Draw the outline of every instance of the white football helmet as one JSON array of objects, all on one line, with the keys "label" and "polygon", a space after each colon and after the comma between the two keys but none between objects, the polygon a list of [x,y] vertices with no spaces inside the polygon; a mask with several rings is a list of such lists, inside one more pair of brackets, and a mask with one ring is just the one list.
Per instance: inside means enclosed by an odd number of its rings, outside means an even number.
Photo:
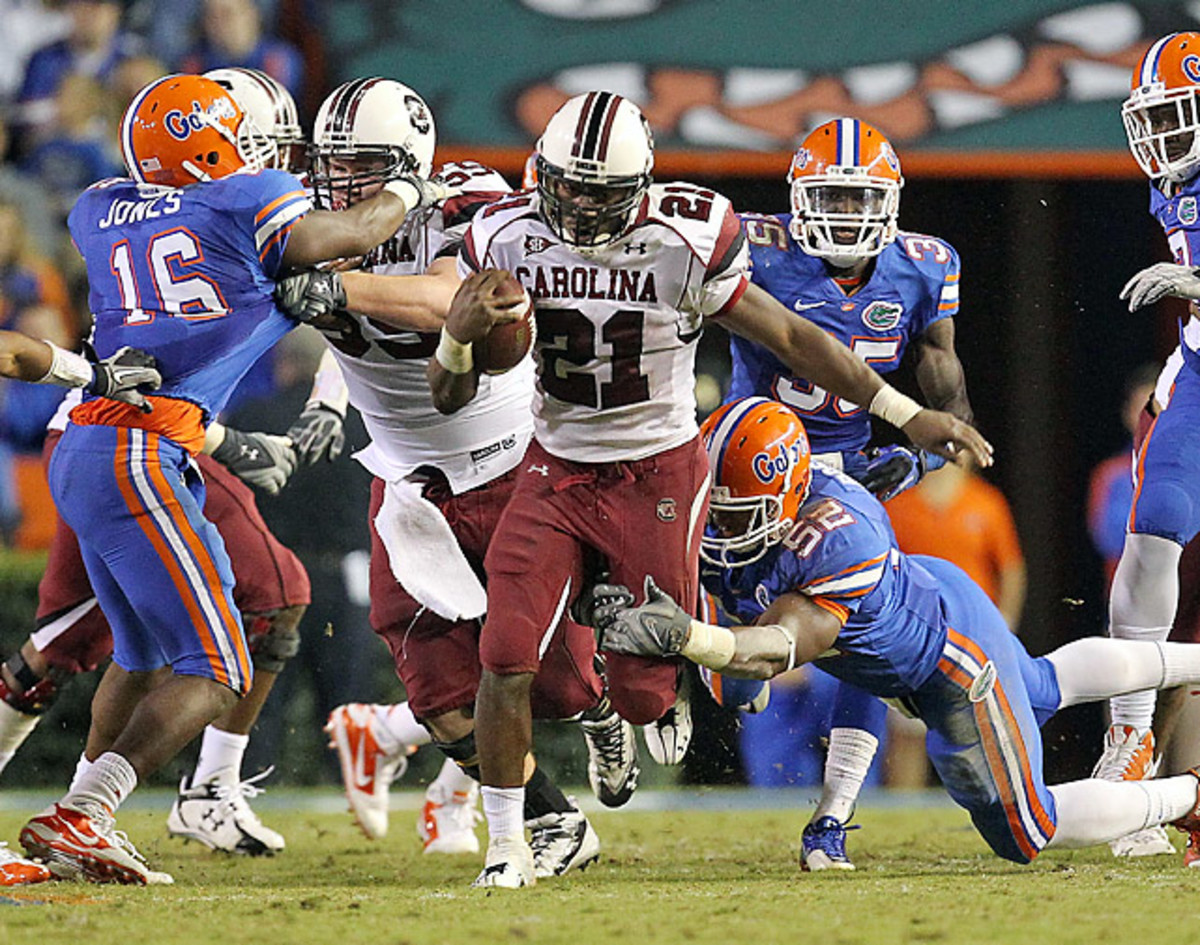
[{"label": "white football helmet", "polygon": [[386,182],[403,177],[429,178],[432,173],[436,134],[432,112],[420,95],[406,85],[391,79],[372,77],[353,80],[338,87],[321,104],[314,124],[310,179],[318,206],[329,209],[342,209],[375,194]]},{"label": "white football helmet", "polygon": [[275,142],[277,158],[271,166],[297,174],[302,173],[306,163],[306,144],[299,122],[297,109],[294,99],[284,86],[267,73],[254,69],[238,67],[211,70],[203,75],[225,88],[251,117],[263,134]]},{"label": "white football helmet", "polygon": [[649,126],[637,105],[612,92],[594,91],[569,99],[551,118],[537,144],[536,177],[541,217],[557,236],[575,249],[584,252],[602,249],[625,234],[633,224],[651,180],[653,161],[653,141]]}]

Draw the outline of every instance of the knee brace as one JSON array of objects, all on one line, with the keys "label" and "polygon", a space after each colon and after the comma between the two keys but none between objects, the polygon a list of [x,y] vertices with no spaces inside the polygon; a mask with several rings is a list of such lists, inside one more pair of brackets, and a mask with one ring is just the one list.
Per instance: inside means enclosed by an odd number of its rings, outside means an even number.
[{"label": "knee brace", "polygon": [[306,608],[302,605],[285,608],[268,614],[243,614],[243,620],[246,630],[247,642],[255,670],[279,674],[283,670],[285,663],[297,653],[300,645],[299,622]]},{"label": "knee brace", "polygon": [[433,744],[445,755],[452,760],[469,776],[478,782],[481,778],[474,731],[457,740],[446,742],[434,739]]},{"label": "knee brace", "polygon": [[51,667],[44,677],[39,677],[31,668],[19,650],[3,663],[16,682],[15,688],[9,688],[0,676],[0,698],[14,709],[26,715],[39,715],[45,712],[56,700],[59,690],[59,683],[69,677],[69,674]]}]

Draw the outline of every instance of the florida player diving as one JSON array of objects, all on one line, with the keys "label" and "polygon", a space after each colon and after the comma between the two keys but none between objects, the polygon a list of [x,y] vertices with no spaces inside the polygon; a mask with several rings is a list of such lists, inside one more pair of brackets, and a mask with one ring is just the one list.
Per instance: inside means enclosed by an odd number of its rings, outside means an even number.
[{"label": "florida player diving", "polygon": [[900,552],[882,505],[859,483],[831,468],[812,463],[802,423],[787,407],[764,398],[747,398],[721,407],[705,423],[701,432],[712,476],[710,515],[702,543],[727,565],[702,569],[702,581],[736,620],[732,629],[693,620],[648,577],[640,606],[626,587],[597,586],[595,618],[602,650],[637,656],[680,656],[731,676],[768,678],[808,662],[877,696],[895,701],[927,724],[929,755],[949,793],[971,816],[978,831],[996,854],[1026,864],[1044,849],[1095,845],[1152,825],[1172,823],[1189,830],[1200,823],[1200,770],[1161,780],[1114,782],[1093,778],[1051,786],[1044,784],[1039,726],[1061,708],[1124,693],[1191,683],[1200,678],[1200,645],[1087,637],[1039,658],[1031,657],[987,596],[957,566],[936,558]]},{"label": "florida player diving", "polygon": [[407,212],[443,195],[433,184],[408,178],[390,182],[381,194],[342,213],[315,211],[295,176],[269,167],[275,146],[221,85],[205,77],[175,74],[149,84],[134,97],[121,122],[120,139],[129,178],[100,181],[79,197],[67,223],[87,266],[95,346],[102,356],[131,343],[155,357],[163,378],[149,414],[125,404],[90,398],[75,407],[49,467],[50,489],[63,520],[76,532],[90,581],[114,634],[114,658],[94,697],[87,769],[63,798],[24,825],[20,839],[27,852],[45,860],[57,875],[139,884],[171,881],[169,875],[152,870],[114,824],[114,811],[136,785],[247,692],[252,674],[242,622],[231,595],[234,579],[222,539],[202,513],[203,485],[191,460],[204,444],[206,426],[256,359],[297,323],[276,307],[271,295],[282,268],[365,253],[395,232]]},{"label": "florida player diving", "polygon": [[[895,371],[909,355],[926,404],[972,423],[963,369],[955,350],[955,317],[959,304],[960,257],[945,240],[899,229],[900,194],[904,183],[899,159],[889,140],[876,128],[852,117],[829,120],[810,132],[794,155],[788,171],[791,212],[776,215],[742,214],[754,281],[798,318],[814,323],[860,356],[882,376]],[[872,431],[868,411],[797,375],[766,347],[735,334],[730,335],[732,375],[727,402],[753,395],[770,397],[791,406],[804,422],[815,460],[848,472],[884,501],[917,482],[924,473],[943,464],[940,456],[900,445],[867,450]],[[840,683],[830,711],[829,747],[822,795],[802,836],[802,861],[806,869],[854,869],[845,848],[847,823],[886,726],[886,705],[862,692]],[[721,701],[737,700],[746,687],[725,684]]]}]

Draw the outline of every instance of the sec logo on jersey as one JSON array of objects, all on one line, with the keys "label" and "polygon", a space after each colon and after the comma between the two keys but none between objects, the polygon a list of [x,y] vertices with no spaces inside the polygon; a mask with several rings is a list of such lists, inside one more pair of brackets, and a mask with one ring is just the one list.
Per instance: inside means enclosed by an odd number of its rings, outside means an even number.
[{"label": "sec logo on jersey", "polygon": [[862,315],[862,321],[868,328],[881,331],[893,329],[899,325],[903,312],[903,305],[886,301],[874,301],[865,308]]}]

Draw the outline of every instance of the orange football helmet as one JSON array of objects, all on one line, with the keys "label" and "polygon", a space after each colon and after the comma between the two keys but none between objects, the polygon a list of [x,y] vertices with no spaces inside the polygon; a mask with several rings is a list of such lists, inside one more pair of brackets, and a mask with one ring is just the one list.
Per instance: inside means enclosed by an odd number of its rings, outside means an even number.
[{"label": "orange football helmet", "polygon": [[176,187],[217,179],[244,169],[259,170],[276,163],[275,141],[262,132],[234,98],[214,80],[196,75],[173,75],[154,81],[137,93],[127,108],[121,123],[121,151],[130,176],[139,183]]},{"label": "orange football helmet", "polygon": [[1182,182],[1193,176],[1200,167],[1200,69],[1200,32],[1180,32],[1171,34],[1156,41],[1143,56],[1133,74],[1130,95],[1122,105],[1122,116],[1131,152],[1144,173],[1151,178]]},{"label": "orange football helmet", "polygon": [[846,267],[879,253],[896,238],[898,230],[899,193],[903,185],[899,158],[887,138],[875,127],[853,118],[840,118],[825,122],[809,134],[792,158],[787,178],[791,187],[792,220],[790,226],[793,237],[806,252],[829,260],[835,266]]},{"label": "orange football helmet", "polygon": [[760,397],[747,397],[722,406],[705,420],[700,431],[708,457],[711,478],[709,526],[702,537],[700,555],[706,562],[722,567],[740,567],[758,560],[788,533],[808,492],[811,479],[809,443],[802,422],[792,410],[780,402]]}]

